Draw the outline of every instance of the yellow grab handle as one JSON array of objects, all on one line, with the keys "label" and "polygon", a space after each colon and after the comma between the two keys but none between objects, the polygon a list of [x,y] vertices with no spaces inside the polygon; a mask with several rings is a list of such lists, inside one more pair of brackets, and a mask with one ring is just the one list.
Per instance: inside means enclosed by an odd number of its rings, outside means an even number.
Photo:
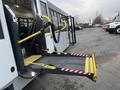
[{"label": "yellow grab handle", "polygon": [[[67,26],[67,22],[63,19],[61,20],[64,25],[60,30],[64,30]],[[53,33],[49,33],[47,34],[45,35],[48,36],[49,36]],[[55,30],[55,33],[59,32],[59,30]]]},{"label": "yellow grab handle", "polygon": [[[38,35],[42,32],[40,31],[37,32],[19,41],[18,40],[18,44],[20,44]],[[67,22],[63,19],[60,21],[62,21],[64,25],[62,29],[60,29],[60,30],[64,30],[67,26]],[[51,19],[47,16],[42,16],[42,18],[47,20],[49,24],[50,23],[51,23]],[[49,25],[49,26],[44,29],[46,30],[51,26]],[[56,33],[60,31],[58,30],[56,30],[55,31]],[[51,33],[47,35],[47,36],[51,35]]]},{"label": "yellow grab handle", "polygon": [[18,44],[20,44],[34,37],[35,36],[39,35],[41,32],[42,31],[39,31],[35,33],[19,41],[18,40]]},{"label": "yellow grab handle", "polygon": [[47,16],[41,16],[42,18],[47,20],[47,21],[51,23],[51,19]]},{"label": "yellow grab handle", "polygon": [[[64,25],[60,30],[64,30],[67,26],[67,22],[63,19],[61,20]],[[59,32],[59,30],[55,30],[55,33]]]},{"label": "yellow grab handle", "polygon": [[[66,23],[65,19],[61,19],[61,21],[64,25],[62,29],[59,30],[64,30],[67,26],[67,21]],[[52,22],[50,18],[47,16],[42,16],[43,19],[46,19],[50,24]],[[56,29],[55,31],[57,31]]]},{"label": "yellow grab handle", "polygon": [[62,29],[60,30],[64,30],[67,26],[67,21],[66,23],[65,19],[63,19],[61,20],[64,25]]},{"label": "yellow grab handle", "polygon": [[[39,31],[35,33],[19,41],[18,40],[18,44],[20,44],[36,36],[40,34],[42,32],[40,31]],[[50,23],[51,23],[51,19],[47,16],[42,16],[43,19],[45,19]],[[50,26],[49,24],[49,26],[44,29],[47,30]]]}]

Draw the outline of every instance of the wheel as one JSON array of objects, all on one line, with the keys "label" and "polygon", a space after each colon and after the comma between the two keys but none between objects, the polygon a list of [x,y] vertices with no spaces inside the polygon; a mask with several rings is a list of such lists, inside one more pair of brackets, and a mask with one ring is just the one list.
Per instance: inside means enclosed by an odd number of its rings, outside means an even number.
[{"label": "wheel", "polygon": [[116,33],[119,34],[120,34],[120,27],[116,28]]}]

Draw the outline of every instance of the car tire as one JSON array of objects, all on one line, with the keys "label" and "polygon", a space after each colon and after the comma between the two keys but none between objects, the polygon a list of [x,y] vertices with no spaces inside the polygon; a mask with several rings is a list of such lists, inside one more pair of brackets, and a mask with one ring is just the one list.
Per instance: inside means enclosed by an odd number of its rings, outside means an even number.
[{"label": "car tire", "polygon": [[120,27],[119,27],[117,28],[116,29],[116,34],[120,34]]}]

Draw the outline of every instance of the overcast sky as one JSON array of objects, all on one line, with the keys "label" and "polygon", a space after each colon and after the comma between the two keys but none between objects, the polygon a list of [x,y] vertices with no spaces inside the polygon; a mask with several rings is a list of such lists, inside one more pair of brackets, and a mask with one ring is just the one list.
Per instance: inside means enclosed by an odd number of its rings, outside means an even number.
[{"label": "overcast sky", "polygon": [[115,12],[119,10],[120,10],[120,0],[48,0],[51,2],[55,4],[55,5],[63,10],[69,14],[76,16],[79,16],[81,21],[89,21],[89,19],[93,19],[97,14],[102,14],[102,16],[106,19],[107,19],[115,15],[116,14]]}]

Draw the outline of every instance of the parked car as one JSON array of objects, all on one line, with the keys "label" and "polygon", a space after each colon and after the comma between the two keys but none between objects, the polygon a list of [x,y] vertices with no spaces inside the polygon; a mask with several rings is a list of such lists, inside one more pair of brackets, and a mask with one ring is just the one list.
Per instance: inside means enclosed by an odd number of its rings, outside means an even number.
[{"label": "parked car", "polygon": [[105,25],[106,31],[108,31],[110,33],[116,33],[120,34],[120,18],[116,18],[118,19],[112,20],[114,21],[110,23]]},{"label": "parked car", "polygon": [[77,30],[81,30],[84,29],[80,26],[76,26],[75,29]]},{"label": "parked car", "polygon": [[111,22],[113,23],[106,24],[106,31],[108,31],[110,33],[116,33],[120,34],[120,22]]}]

